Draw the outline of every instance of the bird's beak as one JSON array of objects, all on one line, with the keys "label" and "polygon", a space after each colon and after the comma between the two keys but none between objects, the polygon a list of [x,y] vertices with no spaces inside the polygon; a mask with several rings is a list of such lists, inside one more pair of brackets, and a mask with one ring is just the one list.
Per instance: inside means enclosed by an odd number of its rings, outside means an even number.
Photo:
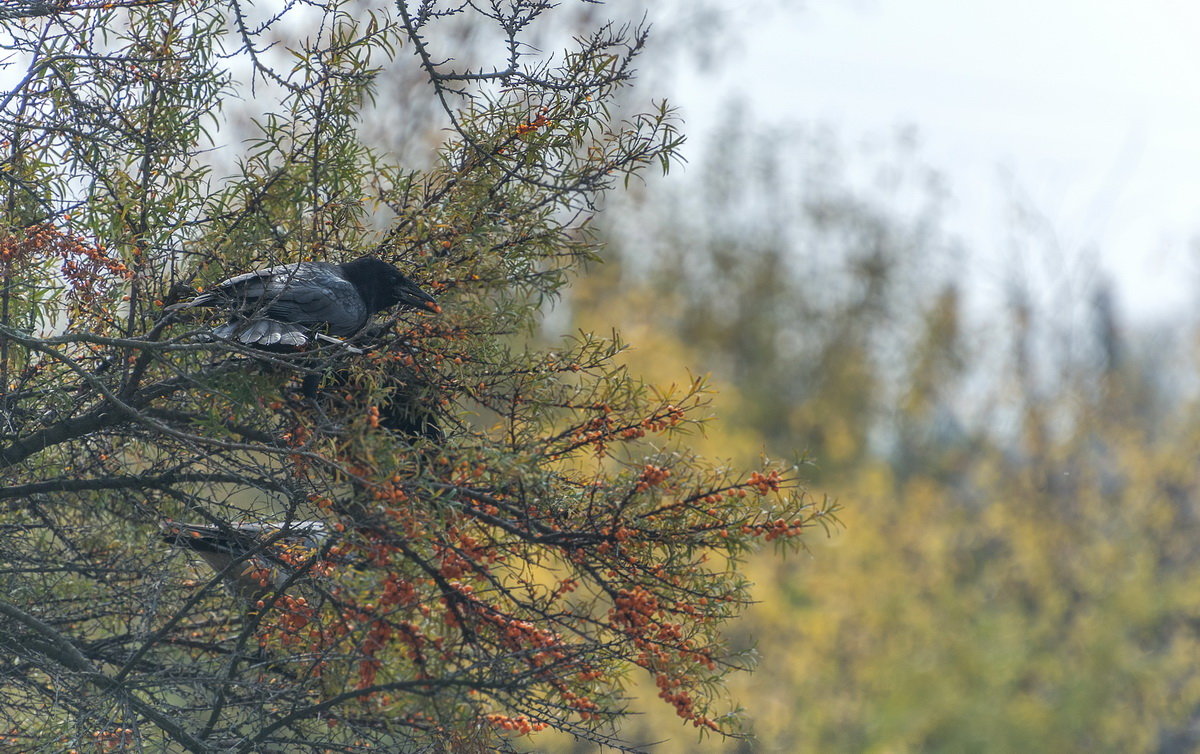
[{"label": "bird's beak", "polygon": [[400,290],[399,295],[400,303],[415,308],[424,309],[436,313],[442,312],[441,308],[433,297],[415,285],[410,284],[405,286]]}]

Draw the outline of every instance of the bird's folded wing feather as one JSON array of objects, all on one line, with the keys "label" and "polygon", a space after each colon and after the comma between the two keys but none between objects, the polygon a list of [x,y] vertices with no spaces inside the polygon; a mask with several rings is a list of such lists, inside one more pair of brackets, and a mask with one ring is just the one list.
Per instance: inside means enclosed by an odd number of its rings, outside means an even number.
[{"label": "bird's folded wing feather", "polygon": [[313,263],[307,264],[279,266],[235,276],[223,282],[216,290],[221,296],[238,304],[240,310],[247,315],[259,314],[272,319],[303,324],[314,323],[329,323],[332,333],[351,334],[364,324],[367,314],[364,302],[352,284],[337,274],[331,265]]}]

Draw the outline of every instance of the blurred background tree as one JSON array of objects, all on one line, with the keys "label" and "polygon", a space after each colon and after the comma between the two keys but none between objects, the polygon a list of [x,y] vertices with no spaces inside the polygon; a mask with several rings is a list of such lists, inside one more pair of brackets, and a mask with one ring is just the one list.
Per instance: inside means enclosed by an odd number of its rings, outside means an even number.
[{"label": "blurred background tree", "polygon": [[[655,376],[664,352],[711,373],[721,392],[706,443],[736,459],[801,450],[813,461],[814,494],[835,494],[845,506],[845,530],[784,561],[758,556],[747,565],[759,604],[729,632],[734,645],[755,646],[762,661],[756,673],[733,687],[754,720],[755,742],[669,742],[662,751],[1111,751],[1185,752],[1200,747],[1197,559],[1200,419],[1195,377],[1200,330],[1134,327],[1120,315],[1104,277],[1056,280],[1050,297],[1029,284],[1029,270],[1014,266],[1000,310],[963,297],[970,274],[962,250],[943,228],[948,187],[924,163],[908,130],[866,152],[847,152],[838,135],[821,128],[746,129],[744,112],[737,112],[665,204],[656,184],[605,219],[608,261],[569,297],[574,320],[585,329],[617,312],[642,348],[628,356],[633,369]],[[1063,256],[1035,211],[1023,206],[1015,232],[1029,258]],[[650,741],[663,723],[650,709],[640,736]]]}]

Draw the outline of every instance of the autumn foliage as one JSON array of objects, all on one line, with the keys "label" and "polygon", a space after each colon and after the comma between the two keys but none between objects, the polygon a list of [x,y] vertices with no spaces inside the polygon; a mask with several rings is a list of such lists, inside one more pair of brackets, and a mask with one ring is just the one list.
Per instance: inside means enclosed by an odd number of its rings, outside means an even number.
[{"label": "autumn foliage", "polygon": [[[818,461],[807,469],[811,495],[827,490],[845,500],[844,529],[831,538],[802,536],[809,550],[799,557],[778,558],[770,548],[749,556],[740,568],[754,583],[756,602],[726,629],[730,647],[755,647],[762,660],[754,673],[729,676],[729,687],[749,712],[754,742],[673,738],[656,749],[664,754],[763,752],[1191,752],[1200,744],[1200,640],[1195,619],[1200,597],[1200,465],[1200,332],[1193,312],[1151,323],[1122,311],[1121,286],[1107,284],[1090,252],[1080,252],[1031,207],[1009,229],[1021,250],[999,297],[979,296],[996,273],[983,249],[962,250],[950,231],[953,207],[939,204],[943,185],[908,140],[862,152],[826,128],[771,130],[736,111],[706,154],[691,161],[699,175],[687,186],[653,185],[669,195],[652,207],[618,202],[607,217],[608,252],[625,263],[603,265],[571,290],[578,327],[613,322],[640,347],[625,356],[630,370],[669,381],[668,363],[712,364],[718,418],[696,445],[736,453],[743,462],[802,443]],[[631,738],[649,740],[669,725],[674,712],[641,701],[624,729]],[[1039,263],[1061,275],[1047,283]],[[758,523],[783,532],[787,520]],[[659,692],[648,680],[638,698]],[[771,484],[768,472],[745,481]]]}]

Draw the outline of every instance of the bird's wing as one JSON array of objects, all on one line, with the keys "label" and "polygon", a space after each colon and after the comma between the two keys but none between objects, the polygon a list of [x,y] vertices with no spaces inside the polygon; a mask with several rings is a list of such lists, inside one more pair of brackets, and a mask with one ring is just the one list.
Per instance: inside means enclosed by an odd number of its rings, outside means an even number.
[{"label": "bird's wing", "polygon": [[302,324],[329,323],[332,333],[345,335],[352,334],[364,324],[367,316],[366,306],[358,292],[351,283],[339,275],[336,266],[324,263],[301,263],[274,267],[234,276],[216,286],[211,292],[235,305],[242,314],[251,316],[256,314],[284,322]]},{"label": "bird's wing", "polygon": [[[323,524],[315,521],[292,521],[290,525],[245,523],[225,525],[195,524],[168,521],[161,524],[163,541],[193,551],[217,573],[224,573],[228,585],[235,594],[253,603],[271,583],[281,586],[291,568],[307,563],[318,553],[327,534]],[[244,563],[230,571],[225,571],[236,560],[245,558]]]}]

